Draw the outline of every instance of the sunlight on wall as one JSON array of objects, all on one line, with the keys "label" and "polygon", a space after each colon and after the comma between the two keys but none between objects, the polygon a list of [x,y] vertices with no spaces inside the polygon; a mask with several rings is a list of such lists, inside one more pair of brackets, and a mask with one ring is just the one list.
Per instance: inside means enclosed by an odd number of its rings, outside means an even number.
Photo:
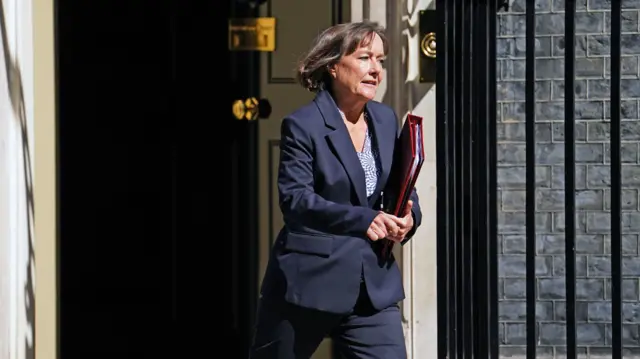
[{"label": "sunlight on wall", "polygon": [[[378,91],[376,100],[386,103],[393,107],[400,119],[404,119],[409,112],[423,117],[426,159],[416,185],[420,200],[423,217],[422,225],[410,242],[401,248],[403,277],[406,298],[402,303],[403,318],[407,348],[407,357],[411,359],[434,358],[437,354],[437,342],[436,243],[436,197],[435,126],[435,84],[419,83],[419,10],[435,8],[434,0],[351,0],[351,21],[360,21],[367,18],[386,27],[390,42],[394,42],[391,48],[384,84]],[[397,61],[392,66],[391,61]]]},{"label": "sunlight on wall", "polygon": [[34,358],[34,299],[35,281],[34,275],[33,202],[32,186],[33,160],[33,101],[32,90],[33,58],[31,4],[30,0],[2,0],[0,10],[1,39],[0,46],[0,359],[27,359]]}]

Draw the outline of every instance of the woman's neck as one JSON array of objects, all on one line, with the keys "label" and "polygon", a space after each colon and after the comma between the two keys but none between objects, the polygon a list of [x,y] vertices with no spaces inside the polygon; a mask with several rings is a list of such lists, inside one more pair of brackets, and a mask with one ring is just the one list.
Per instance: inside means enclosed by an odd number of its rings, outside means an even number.
[{"label": "woman's neck", "polygon": [[344,117],[345,120],[352,123],[355,123],[362,119],[365,105],[361,102],[357,101],[352,102],[342,101],[336,101],[338,108]]}]

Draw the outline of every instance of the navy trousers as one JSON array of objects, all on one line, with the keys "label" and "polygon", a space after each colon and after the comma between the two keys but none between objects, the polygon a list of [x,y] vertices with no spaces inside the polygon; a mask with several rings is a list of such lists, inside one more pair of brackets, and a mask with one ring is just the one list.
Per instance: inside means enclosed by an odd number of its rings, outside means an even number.
[{"label": "navy trousers", "polygon": [[363,283],[360,289],[360,296],[352,312],[345,316],[303,308],[281,301],[265,297],[261,298],[259,305],[253,345],[248,356],[252,359],[309,359],[316,350],[323,339],[328,336],[332,338],[343,358],[374,359],[406,359],[406,350],[400,312],[397,304],[377,312],[372,306]]}]

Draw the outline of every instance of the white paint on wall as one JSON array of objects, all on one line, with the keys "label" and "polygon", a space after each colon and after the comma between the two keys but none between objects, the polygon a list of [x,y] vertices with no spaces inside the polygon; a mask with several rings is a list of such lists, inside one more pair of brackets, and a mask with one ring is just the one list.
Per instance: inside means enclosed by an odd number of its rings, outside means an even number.
[{"label": "white paint on wall", "polygon": [[34,329],[34,295],[35,289],[33,243],[33,219],[32,202],[29,198],[33,181],[33,63],[33,50],[31,12],[31,0],[1,0],[4,15],[2,19],[6,42],[0,43],[0,359],[33,359]]},{"label": "white paint on wall", "polygon": [[[403,78],[406,85],[404,102],[408,111],[423,118],[424,149],[426,158],[416,184],[416,189],[420,198],[423,222],[412,240],[402,247],[403,263],[403,277],[406,295],[403,307],[403,317],[405,321],[405,335],[409,359],[437,358],[437,326],[437,229],[436,136],[436,119],[435,84],[419,84],[419,12],[430,7],[433,0],[404,0],[405,13],[401,14],[403,27],[402,32],[405,39],[401,56],[403,61]],[[401,113],[402,119],[406,118],[407,113]]]},{"label": "white paint on wall", "polygon": [[351,0],[350,7],[351,17],[352,18],[347,21],[354,22],[358,22],[363,20],[364,19],[363,8],[363,0]]},{"label": "white paint on wall", "polygon": [[[375,99],[382,102],[388,94],[388,88],[400,90],[404,86],[404,96],[401,100],[404,104],[395,104],[423,118],[424,130],[424,141],[426,157],[421,174],[416,185],[419,194],[423,218],[422,224],[412,240],[402,248],[403,277],[406,296],[402,308],[408,358],[413,359],[437,358],[437,272],[436,241],[437,237],[436,226],[437,221],[436,204],[436,130],[435,85],[431,83],[429,91],[425,91],[427,85],[419,84],[419,41],[418,34],[420,10],[429,8],[433,0],[368,0],[369,6],[365,9],[364,0],[351,0],[351,21],[356,22],[367,18],[386,27],[390,6],[396,6],[395,1],[404,1],[402,13],[396,15],[401,17],[402,35],[406,38],[402,46],[395,46],[398,52],[390,53],[389,57],[399,57],[402,61],[401,74],[384,73],[386,80],[382,82]],[[398,113],[399,118],[405,120],[407,113]],[[389,81],[405,82],[388,86]],[[420,98],[412,98],[415,93]],[[404,112],[396,107],[397,112]],[[413,91],[417,88],[422,91]]]},{"label": "white paint on wall", "polygon": [[404,315],[408,320],[409,327],[407,341],[409,358],[420,359],[437,357],[437,246],[437,222],[436,203],[437,197],[435,144],[436,140],[435,125],[435,85],[426,94],[413,109],[412,113],[423,117],[423,128],[425,151],[425,160],[416,184],[416,188],[419,195],[422,214],[422,222],[413,239],[403,246],[403,258],[404,262],[403,271],[407,296],[404,307],[405,311]]}]

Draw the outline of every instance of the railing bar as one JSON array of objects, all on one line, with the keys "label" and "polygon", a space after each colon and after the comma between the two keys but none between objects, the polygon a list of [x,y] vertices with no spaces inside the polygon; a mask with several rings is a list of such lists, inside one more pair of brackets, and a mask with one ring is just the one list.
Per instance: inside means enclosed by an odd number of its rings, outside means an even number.
[{"label": "railing bar", "polygon": [[454,14],[456,23],[455,46],[454,72],[456,77],[454,87],[456,103],[455,111],[454,130],[455,140],[454,144],[455,184],[455,218],[456,224],[455,228],[456,232],[456,295],[456,340],[457,344],[456,353],[456,358],[464,358],[464,328],[465,324],[464,309],[465,302],[464,293],[464,234],[463,201],[464,191],[462,175],[463,165],[462,160],[464,139],[463,134],[464,129],[463,126],[464,117],[463,105],[463,90],[464,80],[462,71],[463,61],[463,47],[464,37],[463,20],[464,12],[463,10],[464,0],[456,0]]},{"label": "railing bar", "polygon": [[473,35],[474,27],[472,14],[473,10],[472,0],[463,0],[463,17],[461,26],[463,35],[462,48],[462,128],[461,161],[462,205],[462,272],[463,322],[462,330],[464,351],[463,358],[471,359],[473,354],[473,324],[474,320],[471,309],[473,302],[473,298],[471,290],[472,281],[471,270],[473,266],[473,234],[472,229],[473,219],[471,211],[474,195],[471,189],[471,138],[473,103],[472,94],[473,74],[470,68],[472,64],[472,57]]},{"label": "railing bar", "polygon": [[612,359],[621,359],[623,350],[622,331],[622,262],[621,193],[621,115],[621,91],[620,87],[621,77],[621,1],[611,1],[611,66],[610,121],[611,191],[611,249],[612,297]]},{"label": "railing bar", "polygon": [[497,32],[497,0],[488,0],[489,4],[488,15],[489,22],[488,41],[488,79],[487,83],[488,105],[488,118],[489,141],[489,159],[488,164],[489,178],[488,231],[488,262],[489,294],[488,298],[489,304],[488,318],[489,322],[489,350],[491,359],[499,359],[499,336],[498,331],[499,327],[498,316],[498,266],[497,201],[497,98],[496,68],[497,54],[496,44]]},{"label": "railing bar", "polygon": [[439,215],[437,217],[437,268],[438,324],[438,359],[444,359],[448,357],[450,335],[449,330],[450,310],[449,303],[450,299],[449,286],[451,279],[449,275],[449,240],[451,232],[448,223],[450,202],[449,198],[448,163],[448,123],[447,119],[448,115],[448,78],[447,74],[450,68],[448,64],[447,41],[447,29],[450,25],[446,21],[449,8],[446,0],[436,0],[436,9],[439,19],[436,32],[442,50],[437,52],[436,67],[442,71],[436,71],[436,87],[444,90],[436,91],[436,135],[437,189],[438,197],[436,202]]},{"label": "railing bar", "polygon": [[565,262],[566,310],[566,343],[567,359],[576,359],[577,352],[576,343],[576,315],[575,311],[576,301],[575,238],[575,98],[575,85],[574,81],[575,75],[575,0],[565,0],[565,53],[564,57],[565,65],[565,117],[564,121],[565,161],[564,167],[565,173]]},{"label": "railing bar", "polygon": [[535,13],[535,1],[526,1],[526,37],[525,41],[526,53],[525,111],[526,121],[526,245],[526,338],[527,346],[526,351],[527,359],[536,359],[537,332],[536,319],[536,282],[535,263],[536,245],[535,210],[535,183],[536,177],[535,142],[535,28],[536,15]]},{"label": "railing bar", "polygon": [[[474,100],[473,123],[474,132],[472,168],[474,201],[472,212],[474,219],[474,230],[476,234],[474,244],[473,291],[472,295],[474,302],[472,316],[474,320],[474,358],[483,359],[488,359],[488,339],[487,321],[488,311],[487,302],[489,294],[487,261],[488,257],[487,217],[488,191],[488,171],[487,167],[488,155],[487,103],[488,95],[485,88],[488,74],[486,70],[487,62],[487,41],[473,41],[473,90],[472,99]],[[487,35],[487,0],[478,0],[477,6],[474,7],[474,26],[477,30],[474,40],[480,39],[484,40]]]},{"label": "railing bar", "polygon": [[458,94],[455,90],[459,76],[457,72],[457,59],[459,55],[458,49],[459,35],[456,31],[458,24],[456,15],[459,1],[454,4],[449,0],[447,4],[450,8],[447,14],[448,30],[447,52],[448,69],[447,73],[448,79],[448,91],[447,105],[449,112],[447,116],[447,130],[448,142],[447,146],[448,162],[449,209],[448,213],[449,225],[449,281],[450,310],[449,327],[449,359],[458,359],[459,338],[458,333],[458,317],[460,312],[458,308],[458,287],[457,254],[458,250],[457,245],[457,220],[456,201],[458,192],[456,176],[457,176],[456,139],[458,108]]}]

